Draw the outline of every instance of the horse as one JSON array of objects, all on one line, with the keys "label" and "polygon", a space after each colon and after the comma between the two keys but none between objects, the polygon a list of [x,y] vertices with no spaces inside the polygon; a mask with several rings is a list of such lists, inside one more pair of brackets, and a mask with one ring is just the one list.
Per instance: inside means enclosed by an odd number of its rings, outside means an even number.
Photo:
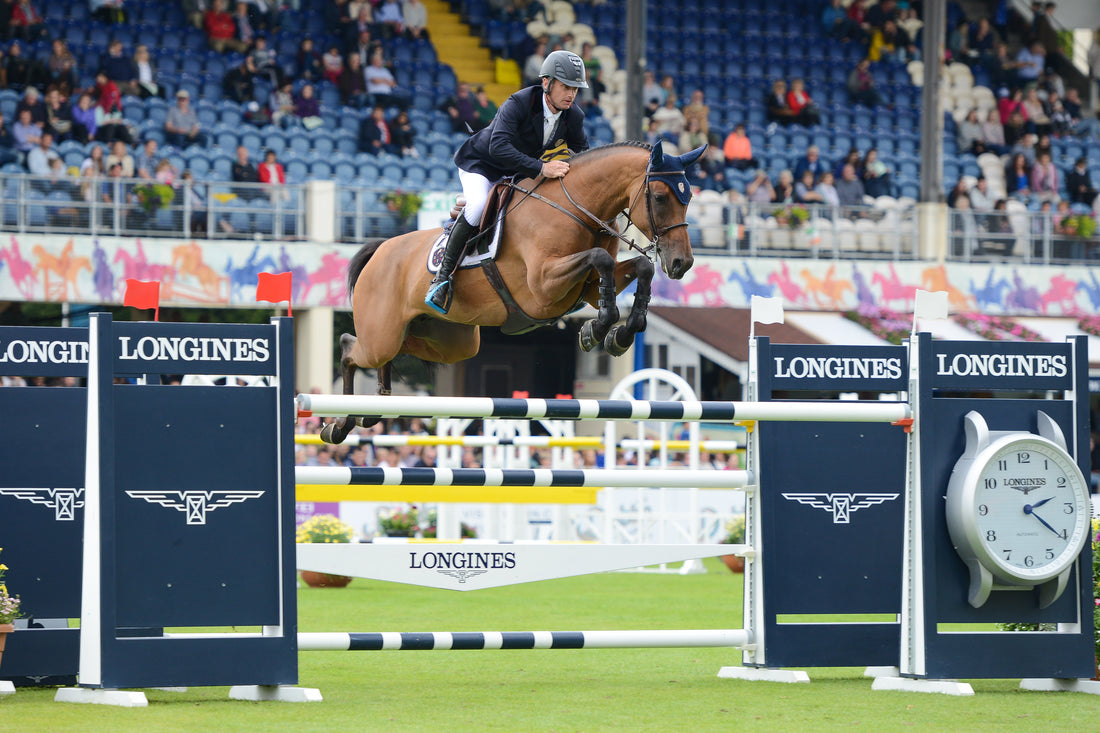
[{"label": "horse", "polygon": [[[427,266],[430,250],[442,234],[439,228],[408,233],[383,241],[368,242],[351,258],[346,279],[352,300],[355,334],[341,335],[343,394],[353,394],[356,368],[377,368],[379,394],[390,394],[390,362],[400,354],[409,354],[431,362],[452,363],[474,357],[480,349],[480,326],[502,327],[504,333],[519,333],[552,323],[587,303],[598,309],[596,317],[581,325],[580,347],[588,352],[602,342],[609,355],[620,356],[632,345],[636,333],[644,331],[655,267],[648,254],[654,251],[669,279],[680,280],[695,262],[685,220],[691,193],[684,171],[705,151],[705,146],[680,156],[666,155],[661,146],[627,141],[598,147],[571,157],[568,175],[556,180],[540,178],[512,181],[513,195],[499,220],[486,216],[487,223],[502,222],[497,259],[455,273],[455,297],[447,315],[440,315],[423,302],[432,275]],[[614,224],[622,213],[651,243],[639,256],[616,262],[620,241],[636,247]],[[320,435],[325,442],[341,443],[357,422],[367,427],[371,418],[346,418],[327,424]],[[621,325],[615,296],[635,280],[637,285],[633,306]]]}]

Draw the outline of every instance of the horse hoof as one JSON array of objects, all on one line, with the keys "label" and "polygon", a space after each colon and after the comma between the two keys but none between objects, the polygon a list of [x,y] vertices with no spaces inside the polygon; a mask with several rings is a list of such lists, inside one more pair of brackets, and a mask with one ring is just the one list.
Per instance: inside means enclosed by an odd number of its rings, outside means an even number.
[{"label": "horse hoof", "polygon": [[335,422],[324,424],[320,432],[320,437],[323,442],[329,444],[341,444],[346,437],[346,432],[337,432],[339,425]]},{"label": "horse hoof", "polygon": [[596,336],[594,330],[594,321],[591,320],[584,323],[581,328],[579,334],[579,344],[581,349],[586,352],[590,352],[599,344],[600,340]]},{"label": "horse hoof", "polygon": [[623,326],[614,326],[608,333],[604,340],[604,348],[607,353],[613,357],[617,357],[623,355],[627,351],[631,344],[620,345],[617,338],[620,333],[625,333],[627,329]]},{"label": "horse hoof", "polygon": [[355,423],[362,428],[371,428],[381,420],[381,416],[364,416],[356,418]]}]

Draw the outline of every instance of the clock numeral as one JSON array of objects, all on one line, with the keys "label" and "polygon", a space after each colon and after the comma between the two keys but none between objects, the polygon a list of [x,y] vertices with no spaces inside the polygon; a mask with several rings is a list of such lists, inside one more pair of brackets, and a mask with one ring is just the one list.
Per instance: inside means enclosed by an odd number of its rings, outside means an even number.
[{"label": "clock numeral", "polygon": [[993,478],[985,478],[984,481],[984,488],[991,490],[997,488],[997,479]]},{"label": "clock numeral", "polygon": [[1006,562],[1010,562],[1011,560],[1011,554],[1012,550],[1010,549],[1005,549],[1001,551],[1004,553]]},{"label": "clock numeral", "polygon": [[1043,466],[1044,470],[1048,470],[1049,468],[1049,460],[1045,458],[1044,457]]},{"label": "clock numeral", "polygon": [[980,516],[984,516],[988,515],[989,511],[988,506],[984,504],[980,504],[978,507],[978,512]]},{"label": "clock numeral", "polygon": [[1049,560],[1054,558],[1055,557],[1055,553],[1054,553],[1052,548],[1047,548],[1045,552],[1045,559]]},{"label": "clock numeral", "polygon": [[1071,515],[1074,513],[1075,509],[1074,504],[1067,501],[1064,505],[1064,513]]},{"label": "clock numeral", "polygon": [[1003,459],[997,461],[997,466],[998,470],[1002,471],[1007,470],[1008,464],[1007,460]]},{"label": "clock numeral", "polygon": [[1060,531],[1062,532],[1057,533],[1062,539],[1067,540],[1068,540],[1068,530],[1064,528]]},{"label": "clock numeral", "polygon": [[1030,464],[1030,453],[1026,451],[1021,451],[1017,453],[1017,464]]},{"label": "clock numeral", "polygon": [[1032,567],[1034,564],[1034,558],[1030,555],[1025,556],[1023,563],[1025,567]]},{"label": "clock numeral", "polygon": [[1067,481],[1066,477],[1064,476],[1059,476],[1057,479],[1057,483],[1059,487],[1065,486]]},{"label": "clock numeral", "polygon": [[996,542],[996,534],[994,530],[988,530],[986,533],[986,540],[989,542]]}]

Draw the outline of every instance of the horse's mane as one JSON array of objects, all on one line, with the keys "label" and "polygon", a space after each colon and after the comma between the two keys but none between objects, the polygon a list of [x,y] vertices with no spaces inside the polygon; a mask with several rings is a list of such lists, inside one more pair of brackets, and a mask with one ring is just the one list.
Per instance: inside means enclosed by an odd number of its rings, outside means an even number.
[{"label": "horse's mane", "polygon": [[571,163],[583,161],[588,162],[589,160],[596,161],[609,154],[616,152],[620,149],[625,148],[635,148],[647,151],[652,151],[652,146],[645,142],[639,141],[627,140],[604,145],[584,151],[576,155],[569,159]]}]

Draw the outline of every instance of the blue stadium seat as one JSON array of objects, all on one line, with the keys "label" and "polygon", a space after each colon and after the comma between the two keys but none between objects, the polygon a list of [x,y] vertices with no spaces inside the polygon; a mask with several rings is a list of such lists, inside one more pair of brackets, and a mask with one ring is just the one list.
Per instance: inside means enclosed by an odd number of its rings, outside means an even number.
[{"label": "blue stadium seat", "polygon": [[304,155],[310,153],[310,140],[307,133],[299,129],[290,129],[287,135],[287,142],[289,150],[295,154]]},{"label": "blue stadium seat", "polygon": [[316,160],[309,166],[309,177],[314,180],[330,180],[333,175],[332,167],[326,160]]},{"label": "blue stadium seat", "polygon": [[309,168],[306,163],[298,159],[293,159],[286,163],[285,170],[288,181],[303,182],[309,178]]},{"label": "blue stadium seat", "polygon": [[317,156],[331,156],[335,151],[335,143],[333,137],[328,133],[321,130],[315,130],[312,136],[312,145],[314,152]]}]

